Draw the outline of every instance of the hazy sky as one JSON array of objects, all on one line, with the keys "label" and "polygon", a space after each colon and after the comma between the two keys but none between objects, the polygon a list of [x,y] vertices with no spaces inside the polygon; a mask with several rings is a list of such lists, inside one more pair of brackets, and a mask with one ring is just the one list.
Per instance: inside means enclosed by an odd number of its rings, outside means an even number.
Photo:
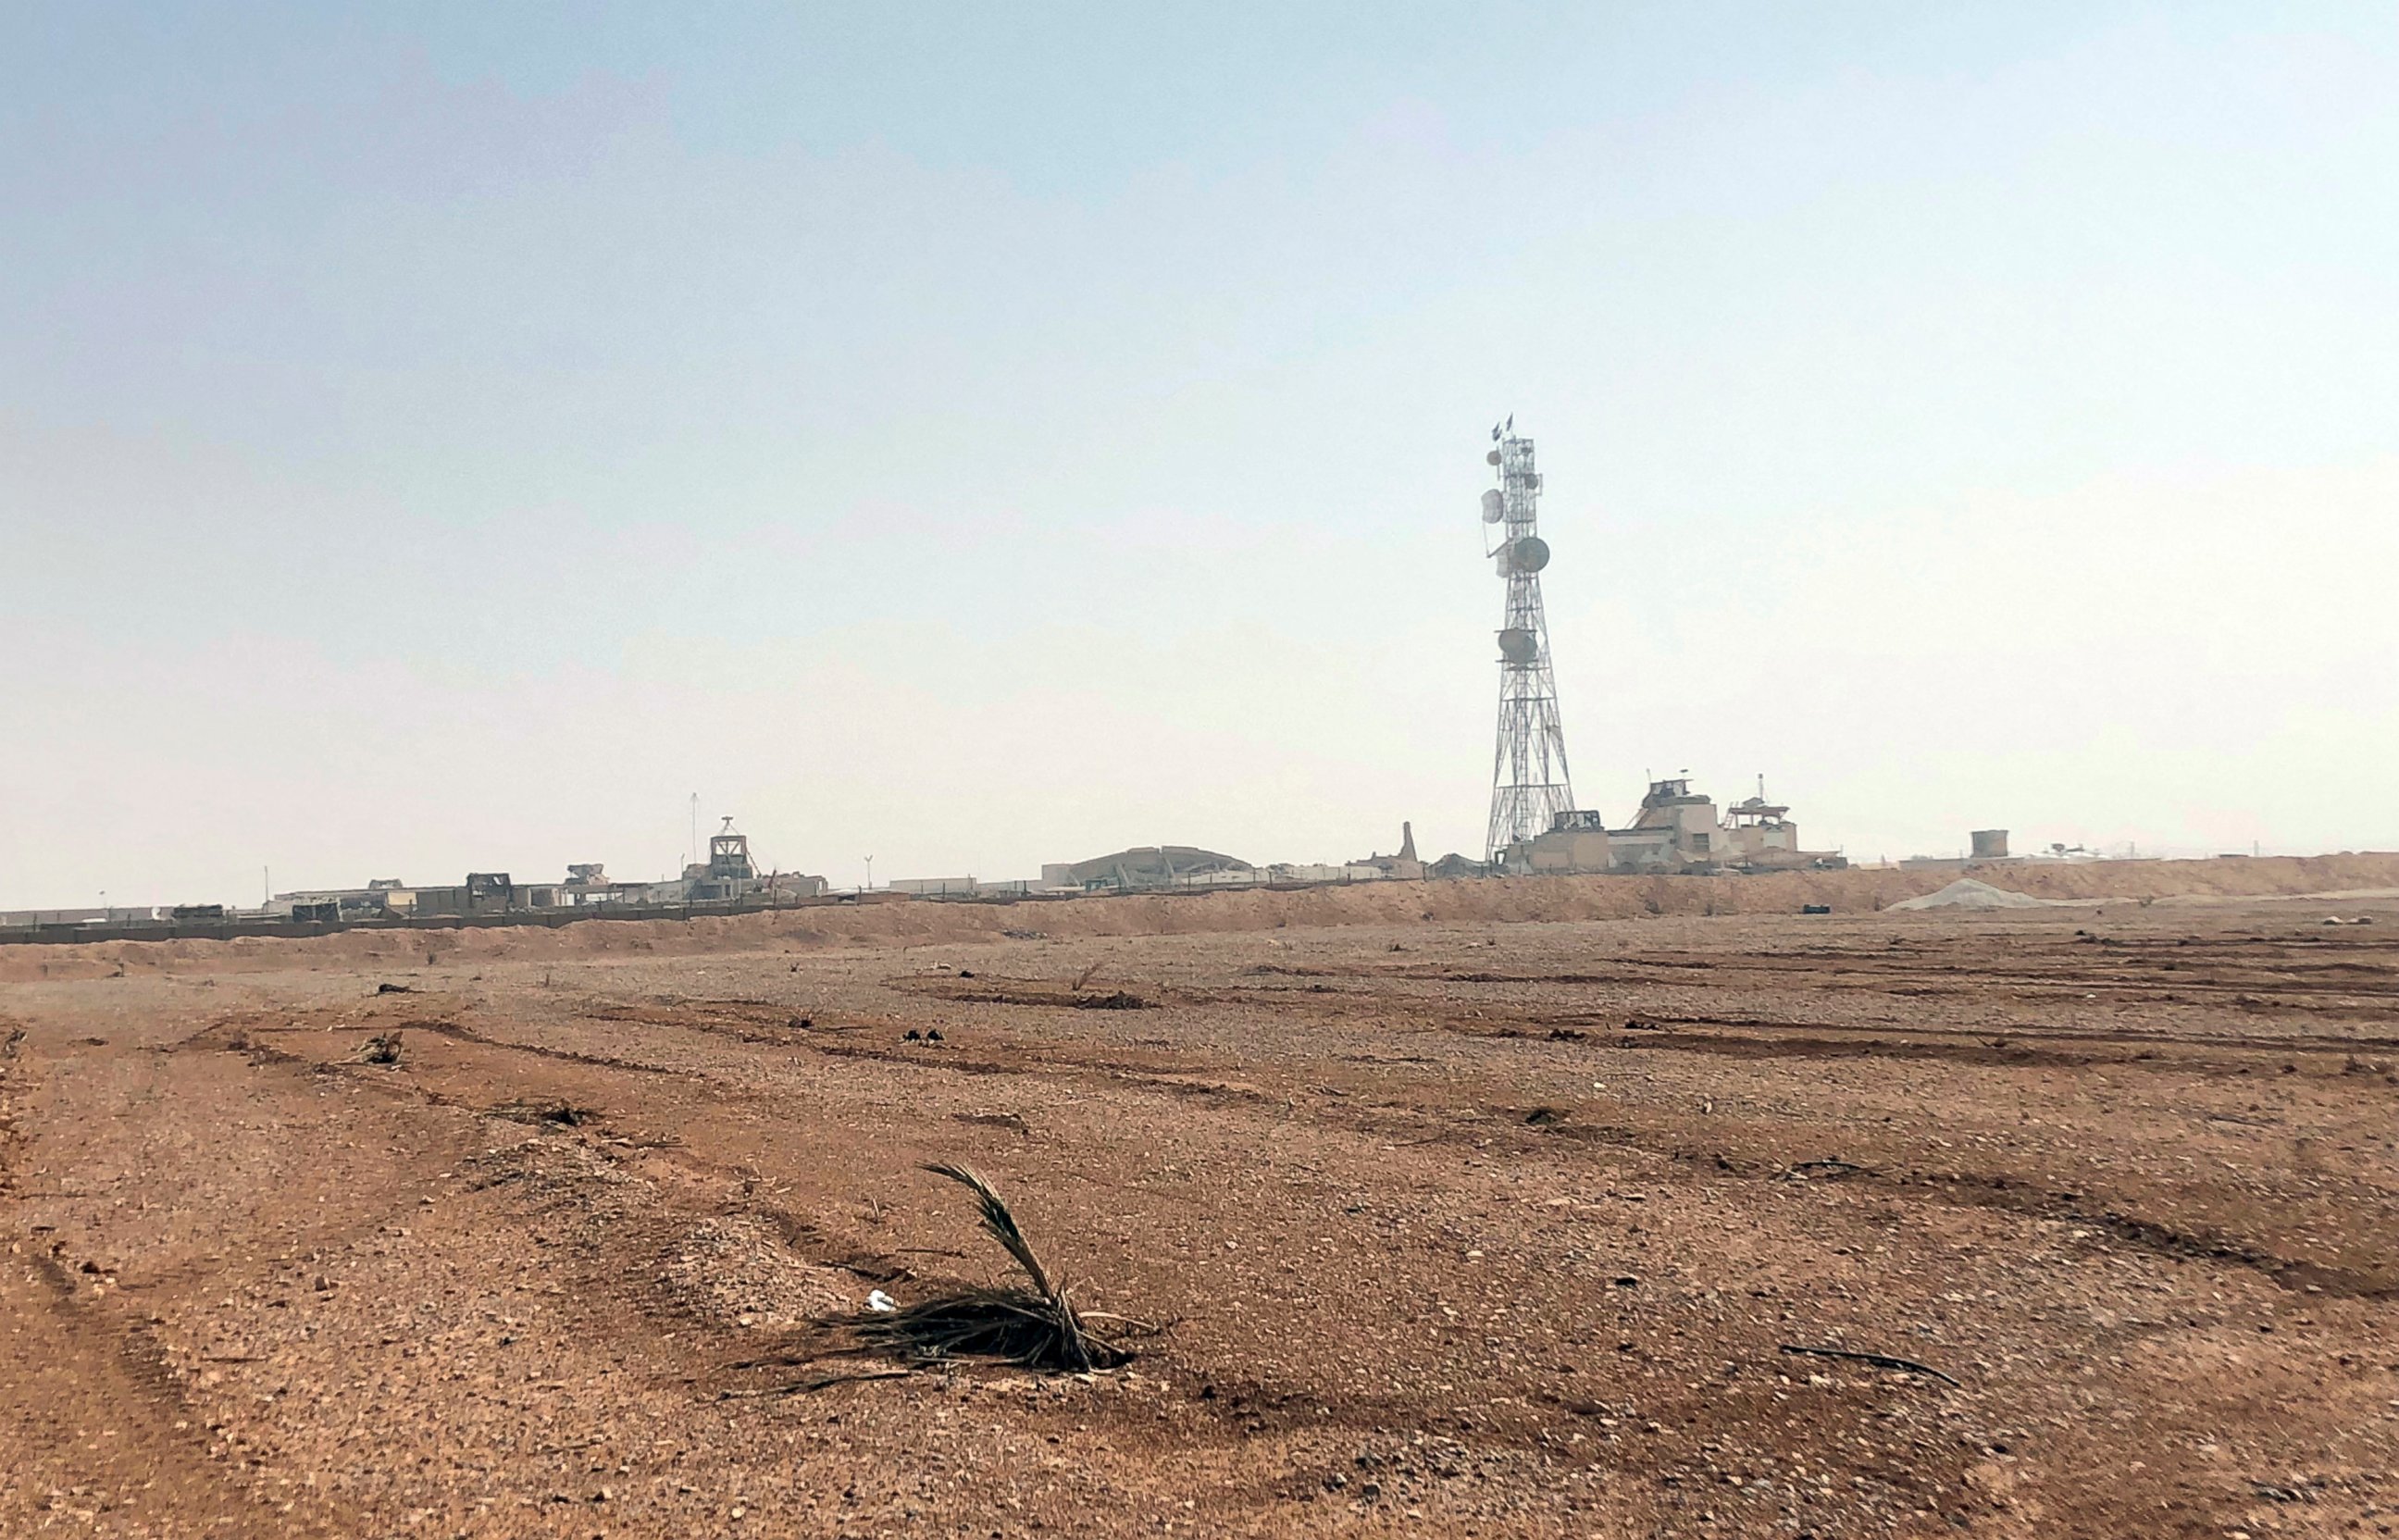
[{"label": "hazy sky", "polygon": [[1548,602],[1578,800],[1622,820],[1652,769],[1737,798],[1762,770],[1810,844],[1868,858],[1959,847],[1968,829],[2190,850],[2399,847],[2399,10],[2384,3],[973,6],[0,4],[0,906],[255,898],[266,864],[278,889],[499,870],[552,879],[573,859],[656,877],[684,858],[694,790],[778,865],[832,876],[1015,875],[1133,844],[1194,843],[1264,861],[1388,852],[1409,817],[1427,854],[1478,847],[1488,799],[1501,586],[1479,554],[1488,426],[1512,411],[1547,474]]}]

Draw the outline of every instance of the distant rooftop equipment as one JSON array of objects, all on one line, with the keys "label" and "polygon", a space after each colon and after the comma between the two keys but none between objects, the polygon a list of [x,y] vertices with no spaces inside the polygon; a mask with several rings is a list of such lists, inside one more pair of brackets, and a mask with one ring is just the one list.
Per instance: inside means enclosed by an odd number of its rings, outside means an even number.
[{"label": "distant rooftop equipment", "polygon": [[2008,858],[2008,830],[1973,830],[1970,834],[1972,859],[2000,859]]},{"label": "distant rooftop equipment", "polygon": [[462,912],[470,913],[503,911],[514,905],[516,888],[509,874],[505,872],[468,872],[462,892]]}]

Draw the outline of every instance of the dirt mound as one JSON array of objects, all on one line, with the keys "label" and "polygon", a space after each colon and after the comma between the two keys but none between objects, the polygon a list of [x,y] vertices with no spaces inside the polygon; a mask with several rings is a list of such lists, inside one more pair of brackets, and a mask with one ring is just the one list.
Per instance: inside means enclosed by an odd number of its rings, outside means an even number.
[{"label": "dirt mound", "polygon": [[1899,901],[1889,906],[1892,911],[1917,911],[1950,908],[1983,910],[2038,908],[2057,900],[2046,900],[1999,887],[1971,878],[1960,878],[1935,892]]},{"label": "dirt mound", "polygon": [[661,1279],[694,1314],[723,1326],[770,1331],[800,1328],[815,1318],[856,1308],[863,1291],[847,1276],[793,1255],[772,1226],[755,1216],[730,1215],[702,1219],[684,1235],[669,1254]]}]

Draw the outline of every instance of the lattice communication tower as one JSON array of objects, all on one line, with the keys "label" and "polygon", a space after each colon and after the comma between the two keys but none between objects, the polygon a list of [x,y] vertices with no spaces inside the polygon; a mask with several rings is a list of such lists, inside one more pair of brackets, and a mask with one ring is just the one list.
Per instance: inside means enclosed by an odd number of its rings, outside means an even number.
[{"label": "lattice communication tower", "polygon": [[1538,575],[1550,561],[1550,548],[1538,534],[1538,498],[1541,487],[1532,439],[1514,435],[1511,418],[1492,431],[1497,445],[1485,458],[1497,468],[1500,485],[1483,493],[1483,518],[1499,542],[1488,554],[1507,587],[1504,626],[1498,633],[1501,678],[1493,789],[1485,853],[1497,865],[1509,846],[1549,831],[1573,803]]}]

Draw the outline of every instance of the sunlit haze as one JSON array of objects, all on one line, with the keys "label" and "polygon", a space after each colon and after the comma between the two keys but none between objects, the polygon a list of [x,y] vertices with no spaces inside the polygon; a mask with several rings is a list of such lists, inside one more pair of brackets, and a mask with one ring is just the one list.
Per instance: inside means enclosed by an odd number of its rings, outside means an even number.
[{"label": "sunlit haze", "polygon": [[733,816],[765,863],[831,877],[1012,876],[1132,844],[1191,844],[1256,860],[1335,861],[1396,846],[1480,855],[1491,779],[1500,599],[1477,514],[1492,425],[1511,413],[1541,457],[1548,614],[1577,800],[1621,820],[1652,773],[1790,804],[1805,844],[1864,860],[1959,850],[1969,831],[2175,853],[2398,848],[2399,12],[2385,5],[2083,4],[1192,7],[0,6],[0,906],[235,900],[305,885],[676,871],[700,817]]}]

